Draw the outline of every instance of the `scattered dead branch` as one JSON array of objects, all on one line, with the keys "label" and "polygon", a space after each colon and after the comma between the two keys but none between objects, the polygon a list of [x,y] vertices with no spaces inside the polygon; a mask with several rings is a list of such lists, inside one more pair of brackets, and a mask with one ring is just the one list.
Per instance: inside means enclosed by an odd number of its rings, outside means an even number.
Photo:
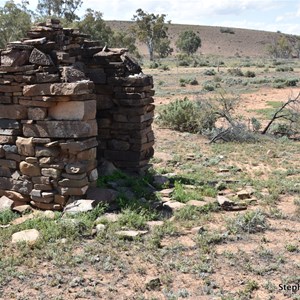
[{"label": "scattered dead branch", "polygon": [[283,105],[276,111],[271,119],[267,125],[261,133],[265,135],[275,120],[282,119],[284,119],[292,123],[295,121],[295,116],[293,112],[289,110],[290,111],[285,111],[285,109],[289,107],[293,110],[293,109],[291,106],[294,104],[299,103],[300,93],[293,99],[289,98],[287,102],[283,103]]}]

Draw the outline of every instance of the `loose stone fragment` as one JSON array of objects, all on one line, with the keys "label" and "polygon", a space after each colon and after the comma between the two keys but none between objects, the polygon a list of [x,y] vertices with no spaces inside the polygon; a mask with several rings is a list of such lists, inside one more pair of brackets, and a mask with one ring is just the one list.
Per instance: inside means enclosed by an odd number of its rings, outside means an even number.
[{"label": "loose stone fragment", "polygon": [[25,242],[31,244],[35,244],[40,236],[40,234],[38,230],[34,229],[28,229],[18,232],[14,233],[12,236],[12,243]]},{"label": "loose stone fragment", "polygon": [[31,53],[30,57],[29,58],[29,62],[33,64],[45,66],[48,66],[53,65],[53,62],[50,56],[35,48],[34,48]]}]

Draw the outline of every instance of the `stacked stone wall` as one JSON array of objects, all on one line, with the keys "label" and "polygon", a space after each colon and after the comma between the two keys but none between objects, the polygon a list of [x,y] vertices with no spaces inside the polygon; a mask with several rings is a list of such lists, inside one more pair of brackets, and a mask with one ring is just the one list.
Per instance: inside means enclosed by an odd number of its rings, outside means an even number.
[{"label": "stacked stone wall", "polygon": [[98,42],[87,40],[87,36],[73,29],[63,29],[57,20],[50,20],[33,27],[26,38],[19,42],[9,43],[6,49],[1,51],[0,80],[0,196],[5,195],[19,205],[30,202],[33,206],[43,209],[62,209],[67,201],[85,197],[88,188],[95,185],[98,177],[97,166],[103,159],[107,159],[123,170],[140,172],[147,168],[149,159],[153,154],[154,135],[151,126],[153,118],[153,77],[142,74],[139,66],[127,56],[125,49],[109,49],[101,47]]}]

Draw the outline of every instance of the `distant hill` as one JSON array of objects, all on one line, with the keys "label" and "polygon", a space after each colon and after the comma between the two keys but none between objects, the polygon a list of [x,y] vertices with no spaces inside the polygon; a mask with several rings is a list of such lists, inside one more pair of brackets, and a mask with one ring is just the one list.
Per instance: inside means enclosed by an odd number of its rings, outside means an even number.
[{"label": "distant hill", "polygon": [[[272,32],[235,28],[229,28],[213,26],[191,25],[170,24],[168,32],[176,55],[176,50],[175,43],[181,31],[192,30],[198,33],[202,41],[202,45],[198,52],[204,54],[220,55],[225,57],[236,56],[247,57],[245,56],[258,57],[268,56],[266,49],[267,45],[277,40],[283,34],[279,32]],[[127,30],[134,24],[130,21],[106,21],[109,26],[114,30],[118,30],[122,31]],[[140,44],[138,45],[140,53],[147,54],[147,50],[145,45]]]}]

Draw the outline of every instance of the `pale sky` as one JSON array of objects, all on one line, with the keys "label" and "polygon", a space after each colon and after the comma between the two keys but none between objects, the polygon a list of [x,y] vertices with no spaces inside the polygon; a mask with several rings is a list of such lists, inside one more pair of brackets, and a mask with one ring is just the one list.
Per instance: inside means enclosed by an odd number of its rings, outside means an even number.
[{"label": "pale sky", "polygon": [[[125,20],[130,21],[135,13],[136,10],[140,8],[149,13],[162,14],[167,14],[166,20],[171,20],[171,23],[176,24],[205,25],[254,29],[270,31],[280,31],[284,33],[295,34],[300,35],[300,0],[197,0],[168,0],[164,1],[160,0],[111,0],[107,1],[91,0],[83,0],[83,4],[78,13],[81,17],[84,13],[84,11],[88,8],[102,12],[104,20]],[[31,10],[36,8],[37,0],[29,1]],[[0,0],[0,6],[4,6],[5,0]],[[16,0],[15,3],[20,3],[20,0]]]}]

